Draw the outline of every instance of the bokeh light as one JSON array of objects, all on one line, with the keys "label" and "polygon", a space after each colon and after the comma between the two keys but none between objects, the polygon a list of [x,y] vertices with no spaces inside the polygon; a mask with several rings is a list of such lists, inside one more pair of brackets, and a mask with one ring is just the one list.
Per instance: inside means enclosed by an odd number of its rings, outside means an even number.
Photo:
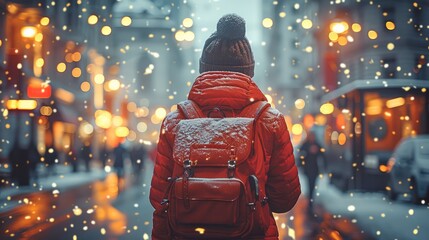
[{"label": "bokeh light", "polygon": [[184,27],[189,28],[193,26],[193,20],[190,18],[185,18],[182,23]]},{"label": "bokeh light", "polygon": [[21,30],[21,35],[26,38],[32,38],[36,35],[37,31],[36,27],[32,26],[24,26]]},{"label": "bokeh light", "polygon": [[94,78],[94,82],[97,84],[103,84],[105,80],[105,78],[103,74],[96,74]]},{"label": "bokeh light", "polygon": [[157,108],[155,112],[155,115],[160,119],[166,118],[165,117],[167,113],[165,108],[159,107],[161,108]]},{"label": "bokeh light", "polygon": [[303,132],[303,128],[301,124],[293,124],[292,127],[292,134],[297,135],[301,135]]},{"label": "bokeh light", "polygon": [[66,64],[61,62],[61,64],[60,62],[57,66],[57,71],[61,73],[64,72],[65,72],[66,68]]},{"label": "bokeh light", "polygon": [[330,24],[330,29],[331,31],[336,33],[339,34],[346,32],[349,28],[349,26],[346,22],[342,21],[340,22],[334,22]]},{"label": "bokeh light", "polygon": [[180,42],[185,40],[185,32],[182,30],[180,30],[176,32],[175,35],[175,39]]},{"label": "bokeh light", "polygon": [[121,21],[121,25],[126,27],[131,25],[132,24],[132,20],[131,17],[127,16],[123,16],[125,17],[122,17]]},{"label": "bokeh light", "polygon": [[262,22],[262,26],[265,28],[271,28],[273,25],[274,24],[272,19],[270,18],[264,18]]},{"label": "bokeh light", "polygon": [[40,20],[40,24],[43,26],[45,26],[49,25],[50,19],[47,17],[42,17]]},{"label": "bokeh light", "polygon": [[81,83],[80,87],[83,92],[88,92],[91,88],[91,86],[89,82],[85,81]]},{"label": "bokeh light", "polygon": [[81,72],[82,73],[80,68],[78,67],[77,67],[73,69],[72,72],[72,76],[76,78],[79,78],[81,76]]},{"label": "bokeh light", "polygon": [[346,37],[344,36],[340,36],[337,41],[339,45],[343,46],[347,45],[348,41]]},{"label": "bokeh light", "polygon": [[97,23],[98,21],[98,17],[95,15],[90,15],[88,18],[88,24],[93,25]]},{"label": "bokeh light", "polygon": [[336,42],[338,39],[338,34],[334,32],[330,32],[329,34],[329,38],[331,41]]},{"label": "bokeh light", "polygon": [[372,40],[373,40],[377,39],[378,35],[376,31],[375,30],[371,30],[369,31],[368,32],[368,37]]},{"label": "bokeh light", "polygon": [[110,26],[103,26],[101,29],[101,33],[106,36],[110,35],[112,32],[112,30]]},{"label": "bokeh light", "polygon": [[305,101],[302,99],[297,99],[295,102],[295,107],[298,109],[303,109],[305,106]]},{"label": "bokeh light", "polygon": [[117,127],[115,130],[115,135],[118,137],[126,137],[128,136],[130,132],[128,128],[124,126],[120,126],[122,127]]},{"label": "bokeh light", "polygon": [[331,103],[327,103],[323,104],[320,108],[320,112],[323,114],[328,115],[332,113],[333,113],[334,109],[334,105]]},{"label": "bokeh light", "polygon": [[312,28],[313,24],[311,20],[310,19],[306,19],[302,21],[301,24],[304,29],[308,29]]},{"label": "bokeh light", "polygon": [[395,29],[395,25],[394,22],[390,21],[387,21],[385,25],[387,27],[385,28],[391,31]]},{"label": "bokeh light", "polygon": [[357,23],[353,23],[352,26],[352,30],[355,32],[360,32],[362,30],[361,25]]},{"label": "bokeh light", "polygon": [[116,79],[113,79],[109,81],[105,84],[105,90],[108,91],[115,91],[119,89],[121,85],[120,81]]}]

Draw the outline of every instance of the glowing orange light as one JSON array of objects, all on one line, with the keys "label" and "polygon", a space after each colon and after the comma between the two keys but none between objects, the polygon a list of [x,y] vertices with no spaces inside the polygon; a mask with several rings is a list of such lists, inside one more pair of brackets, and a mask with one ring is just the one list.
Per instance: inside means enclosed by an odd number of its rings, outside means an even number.
[{"label": "glowing orange light", "polygon": [[344,36],[340,36],[338,39],[338,44],[342,46],[343,46],[347,45],[348,41],[346,37]]},{"label": "glowing orange light", "polygon": [[310,129],[314,124],[314,120],[315,121],[313,116],[310,114],[306,114],[308,115],[305,115],[303,120],[303,124],[306,129]]},{"label": "glowing orange light", "polygon": [[51,86],[46,84],[40,83],[38,84],[30,84],[27,88],[27,96],[30,98],[49,98],[51,95]]},{"label": "glowing orange light", "polygon": [[380,165],[379,167],[379,171],[384,173],[388,171],[390,169],[385,165]]},{"label": "glowing orange light", "polygon": [[8,110],[34,110],[37,106],[37,101],[35,100],[9,100],[6,102],[6,106]]},{"label": "glowing orange light", "polygon": [[349,28],[349,27],[348,23],[347,23],[343,21],[339,22],[334,22],[330,24],[330,29],[333,33],[334,32],[338,34],[345,33]]},{"label": "glowing orange light", "polygon": [[338,144],[340,145],[344,145],[346,143],[347,139],[346,135],[344,133],[340,133],[338,137]]},{"label": "glowing orange light", "polygon": [[401,106],[405,104],[405,99],[401,97],[397,98],[391,99],[387,101],[386,102],[386,106],[389,108],[393,108]]},{"label": "glowing orange light", "polygon": [[377,38],[378,36],[377,32],[373,30],[370,30],[368,33],[368,37],[373,40]]},{"label": "glowing orange light", "polygon": [[32,38],[36,35],[37,31],[36,27],[32,26],[26,26],[21,29],[21,33],[22,37],[28,38]]},{"label": "glowing orange light", "polygon": [[385,25],[386,25],[386,29],[390,30],[390,31],[394,30],[396,26],[395,27],[395,23],[391,21],[387,21]]},{"label": "glowing orange light", "polygon": [[355,24],[352,24],[352,30],[355,32],[360,32],[361,30],[361,25],[357,23],[353,23]]},{"label": "glowing orange light", "polygon": [[338,39],[338,34],[334,32],[330,32],[329,34],[329,38],[331,41],[336,42]]},{"label": "glowing orange light", "polygon": [[321,104],[320,111],[321,113],[325,115],[328,115],[334,112],[334,105],[331,103],[326,103],[322,105]]}]

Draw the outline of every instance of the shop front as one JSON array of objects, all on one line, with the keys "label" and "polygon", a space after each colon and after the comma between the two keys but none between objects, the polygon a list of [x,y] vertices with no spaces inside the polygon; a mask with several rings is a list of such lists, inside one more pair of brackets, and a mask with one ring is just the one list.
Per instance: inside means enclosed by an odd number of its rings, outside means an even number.
[{"label": "shop front", "polygon": [[387,173],[388,169],[387,163],[394,148],[402,138],[429,133],[429,96],[428,92],[429,85],[428,81],[414,80],[388,79],[390,80],[358,80],[335,90],[323,96],[322,101],[333,103],[335,107],[334,111],[328,118],[325,128],[325,139],[328,170],[331,172],[332,182],[344,190],[351,189],[359,189],[371,191],[383,191],[387,184],[388,177]]}]

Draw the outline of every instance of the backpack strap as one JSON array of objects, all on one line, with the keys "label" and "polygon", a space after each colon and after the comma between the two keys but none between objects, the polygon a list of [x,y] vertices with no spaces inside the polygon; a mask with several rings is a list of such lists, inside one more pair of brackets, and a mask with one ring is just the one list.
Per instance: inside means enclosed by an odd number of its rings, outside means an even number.
[{"label": "backpack strap", "polygon": [[253,118],[257,120],[259,117],[270,105],[268,102],[264,101],[257,101],[253,103],[252,103],[247,106],[239,113],[238,117],[246,117]]},{"label": "backpack strap", "polygon": [[194,101],[190,100],[186,100],[177,104],[178,109],[183,113],[186,119],[200,118],[205,117],[205,116],[200,108]]},{"label": "backpack strap", "polygon": [[[259,101],[252,103],[247,106],[242,110],[238,116],[239,117],[245,117],[252,118],[254,119],[253,124],[253,129],[257,130],[256,129],[257,122],[260,116],[265,110],[271,106],[268,102],[264,101]],[[253,138],[251,150],[251,154],[252,156],[255,152],[255,148],[254,146],[257,133],[254,130],[253,134]],[[249,167],[252,171],[252,173],[255,173],[254,169],[249,165]]]}]

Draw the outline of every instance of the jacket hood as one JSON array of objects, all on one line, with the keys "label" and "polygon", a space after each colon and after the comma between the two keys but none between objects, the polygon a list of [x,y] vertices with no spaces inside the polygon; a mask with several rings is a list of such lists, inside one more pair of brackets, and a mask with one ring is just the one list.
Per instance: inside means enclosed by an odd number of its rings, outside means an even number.
[{"label": "jacket hood", "polygon": [[224,107],[232,109],[241,109],[255,101],[266,101],[266,97],[250,77],[244,74],[236,72],[218,71],[210,71],[204,73],[197,77],[189,93],[188,99],[194,101],[203,109],[217,107]]}]

